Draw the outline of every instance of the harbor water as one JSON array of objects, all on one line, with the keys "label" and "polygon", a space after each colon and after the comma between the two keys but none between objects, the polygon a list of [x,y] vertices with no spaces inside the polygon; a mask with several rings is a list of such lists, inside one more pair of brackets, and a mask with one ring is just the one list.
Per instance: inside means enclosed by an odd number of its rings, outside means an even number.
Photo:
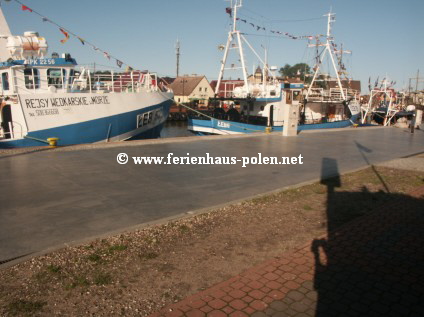
[{"label": "harbor water", "polygon": [[196,135],[187,130],[187,121],[166,121],[161,133],[160,137],[163,138],[184,137],[192,136]]}]

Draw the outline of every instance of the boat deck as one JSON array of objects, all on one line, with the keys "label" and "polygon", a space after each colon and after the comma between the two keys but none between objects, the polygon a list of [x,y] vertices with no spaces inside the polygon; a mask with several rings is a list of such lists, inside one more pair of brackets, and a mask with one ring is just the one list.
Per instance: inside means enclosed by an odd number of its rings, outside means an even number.
[{"label": "boat deck", "polygon": [[[320,178],[363,168],[369,165],[424,152],[424,132],[419,130],[412,134],[406,129],[380,128],[355,128],[304,132],[295,137],[283,137],[279,134],[256,134],[233,136],[194,137],[80,146],[54,149],[44,149],[31,152],[16,150],[3,151],[0,157],[0,217],[0,263],[13,258],[101,235],[187,213],[217,206],[302,183],[314,181]],[[274,156],[278,157],[303,156],[304,165],[249,165],[243,168],[241,163],[234,165],[136,165],[132,162],[122,166],[116,162],[118,153],[126,153],[130,156],[167,156],[169,152],[181,157],[192,156],[204,157],[208,152],[212,157],[233,156]]]}]

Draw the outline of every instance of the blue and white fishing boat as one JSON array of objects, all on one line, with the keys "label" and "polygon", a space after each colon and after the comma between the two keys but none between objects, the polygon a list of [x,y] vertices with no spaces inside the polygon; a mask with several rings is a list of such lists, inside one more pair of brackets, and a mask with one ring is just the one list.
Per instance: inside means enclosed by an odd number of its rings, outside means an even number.
[{"label": "blue and white fishing boat", "polygon": [[[266,131],[283,131],[285,108],[296,104],[299,108],[299,119],[298,130],[337,128],[347,127],[355,123],[360,115],[359,92],[344,85],[340,78],[340,73],[337,69],[334,58],[335,51],[331,31],[331,26],[334,21],[332,13],[328,14],[328,30],[325,43],[319,45],[324,47],[324,51],[319,54],[323,57],[328,53],[336,72],[335,87],[327,89],[315,87],[315,83],[318,78],[322,58],[315,67],[315,73],[311,83],[307,89],[302,82],[279,82],[274,73],[277,67],[268,67],[267,61],[263,61],[255,51],[242,32],[237,29],[237,12],[242,6],[242,0],[233,0],[231,9],[232,17],[232,28],[229,32],[215,92],[215,96],[218,96],[225,69],[235,69],[234,64],[227,68],[227,58],[230,50],[239,50],[240,68],[243,75],[244,85],[234,89],[231,97],[218,97],[212,100],[219,104],[212,116],[198,116],[189,118],[188,129],[196,134],[239,134]],[[260,83],[248,78],[246,63],[244,59],[244,46],[248,46],[263,65],[263,72]],[[232,104],[226,113],[222,106],[223,102]]]},{"label": "blue and white fishing boat", "polygon": [[75,59],[69,54],[47,56],[48,42],[36,32],[26,32],[21,36],[12,36],[0,7],[0,148],[47,145],[49,138],[58,138],[58,145],[62,145],[125,140],[133,138],[158,138],[172,103],[173,93],[163,86],[159,86],[157,75],[149,72],[131,71],[117,73],[112,71],[107,74],[99,75],[85,68],[78,68]]}]

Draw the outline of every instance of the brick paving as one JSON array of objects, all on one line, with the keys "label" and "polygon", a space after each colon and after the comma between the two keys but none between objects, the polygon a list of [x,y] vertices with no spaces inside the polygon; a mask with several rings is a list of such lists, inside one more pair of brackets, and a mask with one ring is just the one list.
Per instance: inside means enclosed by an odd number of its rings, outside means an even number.
[{"label": "brick paving", "polygon": [[[359,218],[324,236],[314,240],[292,253],[287,253],[278,258],[267,261],[208,289],[193,295],[154,314],[150,317],[169,316],[206,316],[215,317],[224,316],[239,317],[250,316],[254,317],[271,316],[424,316],[424,186],[412,191],[408,196],[394,194],[397,198],[365,216]],[[330,215],[335,211],[331,210]]]}]

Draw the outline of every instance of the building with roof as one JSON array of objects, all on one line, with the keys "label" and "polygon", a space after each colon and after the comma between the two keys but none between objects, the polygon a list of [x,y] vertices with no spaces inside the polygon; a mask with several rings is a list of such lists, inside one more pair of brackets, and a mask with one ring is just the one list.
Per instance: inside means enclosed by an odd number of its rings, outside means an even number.
[{"label": "building with roof", "polygon": [[201,107],[203,106],[207,106],[208,100],[209,98],[214,96],[214,92],[208,81],[205,76],[194,76],[181,76],[177,77],[169,87],[173,90],[174,94],[174,101],[181,103],[186,103],[193,102],[197,104]]}]

